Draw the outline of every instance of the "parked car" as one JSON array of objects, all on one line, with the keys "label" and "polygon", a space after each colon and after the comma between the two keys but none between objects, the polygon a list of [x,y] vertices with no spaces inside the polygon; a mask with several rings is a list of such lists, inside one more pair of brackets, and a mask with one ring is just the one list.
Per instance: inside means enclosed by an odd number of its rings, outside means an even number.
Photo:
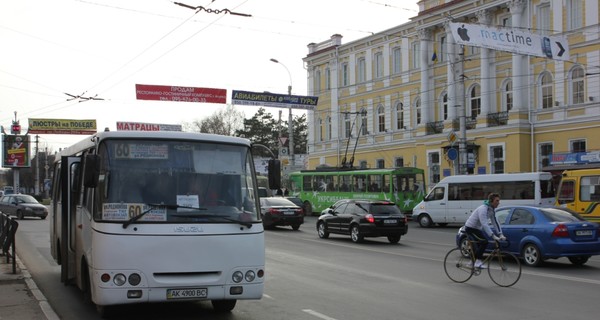
[{"label": "parked car", "polygon": [[[496,209],[497,219],[507,240],[507,246],[503,250],[508,251],[520,257],[526,266],[540,266],[544,260],[565,257],[572,263],[576,265],[584,265],[592,255],[600,255],[600,224],[587,221],[578,214],[566,208],[554,207],[522,206],[507,206]],[[456,237],[457,245],[465,250],[467,249],[466,235],[462,226]],[[488,250],[493,249],[493,241],[489,241]]]},{"label": "parked car", "polygon": [[276,226],[291,226],[293,230],[299,230],[300,225],[304,223],[304,216],[303,209],[286,198],[280,197],[261,197],[260,200],[261,213],[263,224],[266,229],[275,227]]},{"label": "parked car", "polygon": [[22,219],[27,216],[36,217],[43,219],[47,218],[48,212],[47,207],[41,204],[33,197],[29,195],[21,194],[12,194],[8,195],[5,195],[0,198],[0,212],[10,215],[14,215],[18,217],[18,219]]},{"label": "parked car", "polygon": [[362,242],[365,237],[386,237],[390,243],[398,243],[402,235],[406,234],[408,230],[407,218],[393,202],[376,200],[368,200],[345,199],[337,202],[318,218],[316,225],[319,237],[324,239],[329,237],[330,233],[346,235],[350,235],[352,242]]}]

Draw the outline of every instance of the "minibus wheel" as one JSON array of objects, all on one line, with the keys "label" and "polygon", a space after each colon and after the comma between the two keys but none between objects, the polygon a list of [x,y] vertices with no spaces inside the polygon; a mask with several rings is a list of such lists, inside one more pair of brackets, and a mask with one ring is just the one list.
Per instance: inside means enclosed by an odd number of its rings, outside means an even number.
[{"label": "minibus wheel", "polygon": [[426,228],[428,228],[432,226],[433,224],[433,222],[431,218],[428,214],[424,213],[418,216],[418,221],[420,226]]}]

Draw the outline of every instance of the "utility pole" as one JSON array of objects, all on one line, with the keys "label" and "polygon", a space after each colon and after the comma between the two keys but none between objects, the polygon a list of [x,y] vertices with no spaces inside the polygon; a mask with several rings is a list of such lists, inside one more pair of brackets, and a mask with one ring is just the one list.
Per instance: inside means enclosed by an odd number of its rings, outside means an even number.
[{"label": "utility pole", "polygon": [[35,151],[36,163],[36,167],[34,181],[34,189],[35,195],[39,195],[40,194],[40,190],[39,185],[40,185],[39,180],[39,151],[38,147],[39,139],[39,134],[34,137],[36,138],[35,143]]},{"label": "utility pole", "polygon": [[[290,165],[295,166],[294,151],[293,126],[292,107],[290,103],[288,110],[289,108],[288,132],[289,130],[289,149]],[[291,96],[292,88],[292,79],[291,74],[288,68],[282,63],[277,60],[278,59],[271,58],[270,61],[282,65],[286,70],[289,76],[288,95]]]},{"label": "utility pole", "polygon": [[460,81],[459,90],[461,97],[461,106],[459,110],[460,139],[459,140],[459,171],[461,175],[467,174],[468,159],[467,154],[467,144],[466,121],[466,109],[465,86],[464,61],[464,47],[462,44],[459,55],[461,56],[460,67],[460,75],[459,73]]}]

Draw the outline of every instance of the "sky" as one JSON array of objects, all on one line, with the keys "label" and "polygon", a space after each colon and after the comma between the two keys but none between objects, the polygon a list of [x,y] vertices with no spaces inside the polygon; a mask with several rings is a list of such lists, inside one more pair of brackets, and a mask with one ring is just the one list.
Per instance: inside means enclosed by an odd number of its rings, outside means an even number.
[{"label": "sky", "polygon": [[[407,22],[418,13],[417,0],[181,0],[20,0],[0,1],[0,124],[10,134],[10,126],[16,115],[25,132],[29,118],[72,119],[95,119],[99,132],[107,127],[114,132],[118,121],[170,124],[180,124],[202,119],[225,107],[221,104],[135,100],[135,84],[143,84],[227,89],[227,103],[231,101],[231,90],[237,90],[286,94],[291,83],[293,95],[307,95],[307,74],[302,60],[308,53],[307,45],[328,40],[334,34],[342,34],[344,44]],[[40,148],[56,151],[85,138],[78,135],[39,135]],[[259,107],[235,106],[250,118]],[[70,95],[103,100],[70,100]],[[276,118],[280,108],[264,108]],[[177,4],[206,8],[198,12]],[[223,9],[250,16],[223,14]],[[306,111],[294,110],[296,116]],[[271,62],[272,57],[281,63]]]}]

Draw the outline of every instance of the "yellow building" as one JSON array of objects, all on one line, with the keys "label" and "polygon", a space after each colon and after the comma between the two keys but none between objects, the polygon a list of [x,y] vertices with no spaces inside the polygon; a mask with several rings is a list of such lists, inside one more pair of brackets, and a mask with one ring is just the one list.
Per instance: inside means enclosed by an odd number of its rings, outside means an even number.
[{"label": "yellow building", "polygon": [[[425,169],[429,187],[445,176],[466,173],[470,174],[524,172],[550,170],[554,164],[553,155],[597,154],[600,149],[600,74],[599,5],[597,0],[446,0],[425,0],[419,2],[420,12],[407,23],[343,45],[341,35],[334,35],[328,40],[308,45],[309,53],[304,59],[308,72],[308,94],[319,97],[319,106],[308,114],[309,131],[308,138],[309,170],[321,165],[341,166],[353,159],[352,166],[369,168],[413,166]],[[459,28],[477,31],[464,37]],[[512,40],[513,48],[496,47]]]}]

